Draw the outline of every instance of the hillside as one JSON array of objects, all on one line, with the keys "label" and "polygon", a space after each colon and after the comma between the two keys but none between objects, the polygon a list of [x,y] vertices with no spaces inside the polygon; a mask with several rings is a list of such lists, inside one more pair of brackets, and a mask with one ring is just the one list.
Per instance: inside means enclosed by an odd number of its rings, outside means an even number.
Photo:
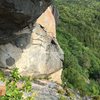
[{"label": "hillside", "polygon": [[100,82],[100,1],[98,0],[56,0],[56,3],[59,10],[59,16],[60,18],[59,23],[57,29],[57,38],[60,44],[63,49],[65,54],[64,67],[62,78],[64,87],[65,86],[67,86],[73,89],[78,90],[79,90],[82,95],[84,94],[87,95],[100,95],[100,86],[99,88]]},{"label": "hillside", "polygon": [[[100,0],[53,0],[37,0],[1,0],[0,3],[0,100],[100,100]],[[56,25],[57,27],[57,35],[56,32]]]}]

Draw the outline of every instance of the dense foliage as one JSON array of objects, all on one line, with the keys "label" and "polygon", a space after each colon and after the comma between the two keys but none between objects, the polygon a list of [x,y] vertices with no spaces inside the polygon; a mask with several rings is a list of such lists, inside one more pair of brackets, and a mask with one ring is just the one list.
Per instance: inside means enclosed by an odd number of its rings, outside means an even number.
[{"label": "dense foliage", "polygon": [[76,90],[81,91],[79,92],[83,95],[100,95],[100,1],[98,0],[55,0],[56,3],[59,10],[60,17],[59,24],[57,30],[57,38],[59,42],[59,43],[64,51],[65,54],[64,67],[62,78],[63,82],[64,85]]},{"label": "dense foliage", "polygon": [[[1,80],[4,81],[6,84],[6,95],[5,96],[1,96],[0,99],[1,100],[30,100],[34,100],[34,97],[28,97],[25,99],[23,97],[23,95],[26,91],[26,93],[31,91],[32,90],[31,81],[29,77],[23,77],[19,75],[18,70],[17,68],[16,68],[12,70],[10,76],[9,77],[5,76],[4,71],[3,73],[0,69],[0,82]],[[19,85],[20,87],[19,89],[17,85],[18,83],[19,82],[23,82],[22,86],[21,84]]]}]

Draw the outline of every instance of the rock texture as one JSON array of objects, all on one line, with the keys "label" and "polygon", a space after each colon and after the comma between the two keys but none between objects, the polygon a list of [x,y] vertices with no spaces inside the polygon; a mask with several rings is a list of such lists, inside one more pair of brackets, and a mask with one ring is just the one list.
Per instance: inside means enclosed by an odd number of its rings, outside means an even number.
[{"label": "rock texture", "polygon": [[[56,39],[56,29],[55,18],[52,12],[52,7],[50,6],[37,20],[35,24],[32,27],[32,24],[30,29],[30,27],[26,27],[24,28],[20,31],[14,33],[14,34],[20,36],[9,43],[1,45],[0,46],[0,65],[4,70],[4,68],[11,69],[16,67],[18,68],[21,75],[32,76],[43,76],[51,74],[61,69],[62,67],[63,56],[63,52],[58,43]],[[47,0],[43,0],[45,1]]]},{"label": "rock texture", "polygon": [[[36,22],[37,23],[43,26],[47,32],[48,35],[53,38],[54,36],[56,39],[56,25],[55,21],[54,12],[51,11],[53,11],[53,7],[51,6],[47,8],[47,11],[46,11],[40,16]],[[52,13],[53,13],[53,14],[52,15]]]},{"label": "rock texture", "polygon": [[[0,66],[3,67],[8,68],[10,69],[15,67],[19,68],[20,73],[23,75],[28,75],[32,76],[34,75],[36,76],[42,74],[49,74],[54,72],[60,69],[61,69],[62,65],[63,56],[62,51],[59,46],[55,38],[52,38],[48,36],[46,31],[41,27],[42,26],[37,24],[34,26],[33,33],[31,34],[23,34],[25,35],[15,40],[13,44],[10,43],[5,45],[1,45],[0,48],[0,62],[1,60]],[[28,39],[30,40],[29,44],[27,43]],[[30,36],[30,35],[32,35],[31,39]]]},{"label": "rock texture", "polygon": [[14,33],[16,32],[23,29],[23,28],[27,26],[31,23],[31,24],[35,22],[38,17],[42,14],[51,3],[52,0],[0,0],[0,44],[7,43],[10,41],[14,40],[17,37],[19,37],[15,34]]},{"label": "rock texture", "polygon": [[[30,98],[32,95],[32,94],[36,93],[34,94],[36,95],[33,95],[34,96],[34,100],[60,100],[60,95],[61,94],[57,93],[57,89],[60,88],[63,90],[63,88],[59,86],[55,83],[51,82],[47,82],[46,84],[43,84],[43,82],[41,83],[36,84],[38,83],[32,83],[32,90],[34,90],[34,92],[32,93],[24,93],[23,97],[25,98],[29,96]],[[67,100],[67,96],[66,99]],[[42,84],[42,85],[41,86],[41,84]]]},{"label": "rock texture", "polygon": [[88,97],[86,98],[87,97],[82,98],[78,93],[67,88],[65,91],[60,85],[59,85],[53,82],[47,81],[48,82],[43,81],[40,81],[36,82],[32,82],[32,91],[28,93],[24,92],[23,97],[24,99],[28,99],[26,98],[30,97],[35,100],[92,100],[92,99]]}]

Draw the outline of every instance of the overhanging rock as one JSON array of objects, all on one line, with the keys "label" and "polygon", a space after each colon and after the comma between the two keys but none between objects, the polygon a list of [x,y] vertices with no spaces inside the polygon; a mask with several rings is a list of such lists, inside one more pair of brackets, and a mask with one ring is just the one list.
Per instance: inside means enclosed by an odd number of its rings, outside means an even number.
[{"label": "overhanging rock", "polygon": [[15,34],[13,33],[17,32],[27,26],[31,23],[31,24],[35,22],[38,17],[42,14],[51,3],[51,0],[0,0],[0,44],[1,44],[7,43],[13,40],[17,37],[19,37]]}]

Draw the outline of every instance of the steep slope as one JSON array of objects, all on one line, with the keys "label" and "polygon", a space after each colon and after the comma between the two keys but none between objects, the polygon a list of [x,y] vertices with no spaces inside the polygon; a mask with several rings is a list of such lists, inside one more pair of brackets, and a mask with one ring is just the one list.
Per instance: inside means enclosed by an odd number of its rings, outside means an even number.
[{"label": "steep slope", "polygon": [[60,44],[64,51],[65,55],[64,65],[64,69],[62,77],[64,85],[69,87],[80,91],[82,93],[80,94],[93,95],[100,95],[100,86],[99,88],[100,82],[100,8],[100,1],[94,0],[56,0],[57,6],[59,10],[60,16],[59,24],[58,27],[57,32],[57,37]]}]

